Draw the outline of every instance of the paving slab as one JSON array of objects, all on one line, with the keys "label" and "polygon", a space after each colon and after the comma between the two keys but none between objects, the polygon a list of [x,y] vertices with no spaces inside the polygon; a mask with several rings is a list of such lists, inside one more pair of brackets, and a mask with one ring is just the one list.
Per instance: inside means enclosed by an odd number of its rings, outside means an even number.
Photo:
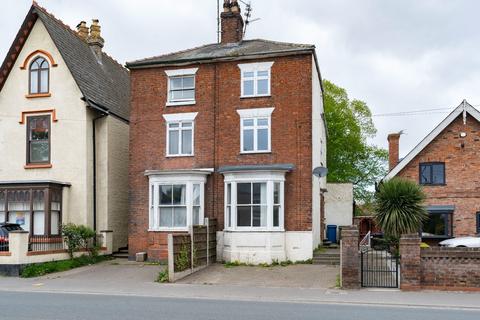
[{"label": "paving slab", "polygon": [[283,266],[266,267],[256,266],[241,266],[227,267],[222,264],[214,264],[208,268],[182,279],[177,283],[186,284],[227,285],[242,286],[268,287],[313,288],[334,288],[336,284],[336,280],[339,273],[339,266],[333,266],[303,264]]}]

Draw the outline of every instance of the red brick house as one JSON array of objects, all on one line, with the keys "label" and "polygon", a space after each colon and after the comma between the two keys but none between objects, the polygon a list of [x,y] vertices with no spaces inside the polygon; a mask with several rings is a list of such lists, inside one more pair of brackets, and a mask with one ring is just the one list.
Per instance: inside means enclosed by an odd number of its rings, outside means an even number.
[{"label": "red brick house", "polygon": [[326,134],[320,73],[314,46],[275,42],[264,40],[243,40],[244,24],[237,1],[225,1],[222,23],[222,42],[127,63],[131,73],[132,98],[131,102],[129,256],[133,257],[137,252],[147,252],[149,260],[161,260],[167,258],[167,234],[174,232],[186,232],[191,225],[203,223],[205,217],[216,218],[218,222],[217,238],[219,259],[254,263],[287,260],[304,260],[312,257],[312,251],[320,242],[321,191],[326,187],[325,178],[317,178],[312,174],[313,168],[326,166]]},{"label": "red brick house", "polygon": [[471,236],[480,234],[480,180],[476,171],[480,166],[480,159],[478,155],[480,148],[480,112],[464,100],[457,108],[453,111],[411,151],[402,160],[398,161],[400,134],[392,134],[388,135],[389,147],[389,159],[390,171],[386,178],[401,177],[415,181],[422,185],[427,195],[426,205],[431,219],[423,226],[422,237],[425,241],[435,242],[442,239],[461,236]]}]

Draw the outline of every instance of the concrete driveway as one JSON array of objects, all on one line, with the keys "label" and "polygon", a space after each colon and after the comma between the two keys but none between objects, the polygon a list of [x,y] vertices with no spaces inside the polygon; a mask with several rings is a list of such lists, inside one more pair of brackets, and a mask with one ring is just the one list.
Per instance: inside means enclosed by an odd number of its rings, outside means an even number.
[{"label": "concrete driveway", "polygon": [[285,287],[308,288],[334,288],[336,284],[336,279],[339,274],[339,266],[331,266],[303,264],[284,266],[267,267],[253,266],[237,266],[228,268],[221,264],[214,264],[208,268],[187,277],[177,282],[183,284],[231,285],[253,287]]}]

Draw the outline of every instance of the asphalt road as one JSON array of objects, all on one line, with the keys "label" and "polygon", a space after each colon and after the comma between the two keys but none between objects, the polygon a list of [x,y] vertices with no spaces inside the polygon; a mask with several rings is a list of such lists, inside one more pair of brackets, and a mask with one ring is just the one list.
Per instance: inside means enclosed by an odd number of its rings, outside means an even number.
[{"label": "asphalt road", "polygon": [[273,319],[278,320],[305,319],[354,320],[371,319],[432,320],[473,319],[478,320],[480,316],[480,310],[455,309],[451,310],[430,308],[332,304],[315,304],[243,301],[157,298],[134,296],[121,296],[81,294],[44,293],[0,292],[0,319],[30,320],[85,319],[91,320],[146,319],[166,319],[173,320],[180,319],[184,320],[193,319],[197,320],[232,319]]}]

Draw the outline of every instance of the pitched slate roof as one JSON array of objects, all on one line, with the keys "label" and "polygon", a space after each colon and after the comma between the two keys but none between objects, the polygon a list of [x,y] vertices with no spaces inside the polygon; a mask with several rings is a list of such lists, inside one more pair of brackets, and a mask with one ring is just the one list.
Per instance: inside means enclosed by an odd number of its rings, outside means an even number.
[{"label": "pitched slate roof", "polygon": [[129,119],[129,106],[130,86],[129,71],[106,54],[102,52],[100,60],[87,43],[77,36],[76,32],[63,23],[34,2],[28,13],[22,26],[0,70],[0,91],[27,38],[37,19],[41,20],[59,51],[85,99],[88,105],[102,109],[106,112],[127,120]]},{"label": "pitched slate roof", "polygon": [[466,116],[467,112],[475,119],[480,122],[480,112],[465,100],[463,100],[461,104],[457,107],[436,127],[416,146],[385,176],[384,180],[388,180],[394,177],[404,168],[424,149],[446,128],[456,119],[463,114]]},{"label": "pitched slate roof", "polygon": [[315,47],[314,45],[278,42],[260,39],[244,40],[238,43],[222,44],[216,43],[172,53],[130,62],[127,62],[127,67],[132,69],[139,68],[151,65],[169,65],[199,62],[206,62],[214,60],[233,60],[251,57],[272,56],[277,56],[304,53],[314,53]]}]

